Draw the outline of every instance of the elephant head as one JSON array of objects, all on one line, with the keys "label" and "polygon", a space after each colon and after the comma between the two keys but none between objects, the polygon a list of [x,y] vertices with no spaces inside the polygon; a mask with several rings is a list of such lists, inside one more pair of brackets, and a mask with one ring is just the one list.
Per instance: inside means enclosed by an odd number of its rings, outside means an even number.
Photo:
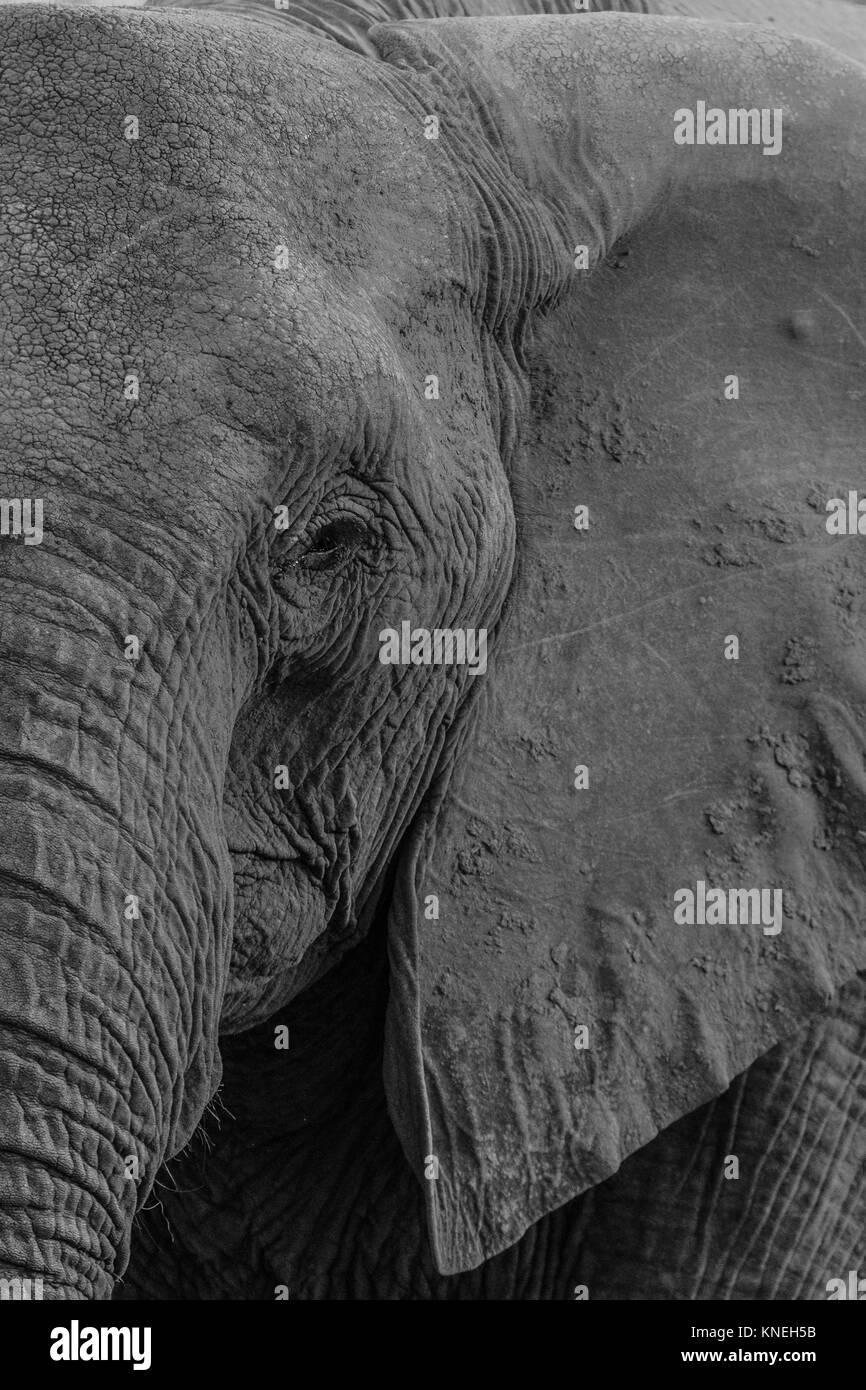
[{"label": "elephant head", "polygon": [[[52,1297],[103,1296],[127,1262],[130,1226],[163,1160],[185,1146],[220,1082],[219,1036],[251,1029],[316,982],[386,918],[390,977],[384,1079],[392,1121],[426,1198],[434,1257],[443,1274],[475,1267],[725,1086],[863,968],[864,647],[856,619],[865,576],[859,537],[830,534],[825,503],[856,488],[862,408],[865,80],[858,66],[798,40],[629,16],[446,20],[372,27],[375,60],[274,22],[267,31],[210,13],[66,12],[37,6],[0,10],[9,106],[2,125],[4,493],[43,503],[42,544],[0,540],[2,595],[0,1017],[0,1264],[43,1278]],[[782,930],[676,922],[675,894],[697,885],[783,892]],[[782,150],[676,143],[676,116],[698,105],[782,112]],[[439,659],[418,633],[485,634],[489,663]]]}]

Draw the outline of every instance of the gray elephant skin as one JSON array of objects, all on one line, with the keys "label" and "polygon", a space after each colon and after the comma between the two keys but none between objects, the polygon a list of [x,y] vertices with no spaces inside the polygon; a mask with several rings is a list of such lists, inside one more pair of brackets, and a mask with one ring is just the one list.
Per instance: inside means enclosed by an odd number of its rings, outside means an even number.
[{"label": "gray elephant skin", "polygon": [[[858,529],[866,391],[866,78],[862,10],[800,3],[790,24],[718,24],[718,10],[760,19],[767,6],[621,5],[582,15],[563,5],[308,2],[291,12],[240,4],[114,9],[3,5],[2,212],[0,680],[0,1278],[40,1278],[49,1299],[818,1300],[866,1264],[866,638],[866,540]],[[676,142],[676,114],[700,107],[780,113],[782,144]],[[487,663],[381,660],[383,631],[486,632]],[[680,893],[779,892],[779,919],[680,921]],[[22,523],[40,500],[41,535]]]}]

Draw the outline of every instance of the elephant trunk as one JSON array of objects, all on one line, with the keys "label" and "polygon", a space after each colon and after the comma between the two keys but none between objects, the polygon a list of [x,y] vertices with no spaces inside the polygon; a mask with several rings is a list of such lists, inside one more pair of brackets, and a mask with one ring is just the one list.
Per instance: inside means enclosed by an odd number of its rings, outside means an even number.
[{"label": "elephant trunk", "polygon": [[83,911],[76,912],[65,896],[18,873],[3,873],[0,887],[0,1215],[0,1297],[103,1298],[110,1296],[113,1273],[125,1263],[125,1248],[139,1194],[139,1179],[152,1171],[157,1158],[156,1136],[160,1128],[159,1098],[147,1073],[149,1042],[145,1040],[136,984],[127,964],[98,943]]},{"label": "elephant trunk", "polygon": [[[79,613],[79,626],[68,631],[31,608],[26,623],[4,617],[0,663],[0,1282],[0,1297],[104,1298],[126,1266],[133,1216],[153,1185],[159,1165],[186,1144],[220,1078],[217,1026],[230,946],[231,872],[221,824],[217,741],[198,712],[215,706],[200,696],[180,654],[156,665],[152,660],[125,661],[122,645],[100,620],[86,636],[74,595],[63,610]],[[176,655],[185,643],[166,643]]]}]

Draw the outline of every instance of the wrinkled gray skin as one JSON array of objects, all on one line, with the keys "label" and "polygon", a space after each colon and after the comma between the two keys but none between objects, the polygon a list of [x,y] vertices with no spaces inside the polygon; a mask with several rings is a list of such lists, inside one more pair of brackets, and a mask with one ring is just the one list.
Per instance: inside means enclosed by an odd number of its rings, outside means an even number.
[{"label": "wrinkled gray skin", "polygon": [[[371,12],[308,6],[303,25],[269,15],[267,33],[244,18],[26,8],[0,9],[5,95],[0,142],[3,189],[3,495],[45,498],[46,542],[36,548],[2,540],[2,697],[0,701],[0,1274],[44,1275],[47,1297],[270,1298],[284,1285],[292,1298],[571,1298],[581,1284],[596,1298],[823,1298],[826,1279],[863,1263],[863,980],[852,973],[828,1007],[629,1157],[617,1172],[530,1225],[521,1240],[462,1273],[439,1273],[424,1220],[423,1144],[407,1157],[381,1080],[390,972],[384,937],[396,859],[421,802],[447,773],[480,694],[465,669],[384,667],[376,661],[378,629],[411,613],[432,626],[487,627],[495,635],[513,579],[523,518],[503,470],[529,406],[517,342],[524,312],[555,292],[531,218],[518,235],[483,215],[485,166],[443,173],[434,142],[417,138],[426,108],[407,71],[383,61],[365,33]],[[448,378],[448,411],[431,412],[422,385],[431,371]],[[718,1165],[731,1152],[749,1175],[733,1202]],[[127,113],[140,117],[139,142],[118,137]],[[126,374],[140,377],[140,403],[123,399]],[[373,21],[427,12],[377,7]],[[140,638],[140,660],[124,659],[127,634]],[[289,267],[273,269],[276,246],[289,246]],[[275,507],[288,508],[289,530],[274,530]],[[289,1051],[273,1047],[281,1023],[289,1026]],[[141,903],[138,921],[123,916],[130,893]],[[288,790],[274,787],[276,766],[288,768]]]}]

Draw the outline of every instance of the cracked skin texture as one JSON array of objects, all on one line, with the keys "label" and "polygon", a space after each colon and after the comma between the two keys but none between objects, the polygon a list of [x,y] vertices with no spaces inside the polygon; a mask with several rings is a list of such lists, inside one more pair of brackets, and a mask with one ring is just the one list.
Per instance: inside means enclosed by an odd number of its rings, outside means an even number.
[{"label": "cracked skin texture", "polygon": [[[298,1298],[567,1298],[584,1282],[595,1297],[822,1297],[826,1280],[863,1259],[862,849],[858,851],[862,650],[832,594],[857,592],[863,562],[827,549],[805,484],[853,477],[861,305],[844,272],[855,252],[863,175],[840,133],[863,119],[856,88],[840,104],[831,60],[779,40],[697,36],[684,29],[583,29],[576,59],[570,22],[514,23],[375,31],[376,65],[297,32],[275,37],[267,57],[235,18],[8,11],[22,96],[3,146],[14,156],[56,110],[66,141],[39,146],[44,172],[11,157],[3,172],[17,201],[7,315],[11,493],[45,495],[63,526],[37,558],[3,550],[2,580],[28,597],[4,639],[4,738],[19,748],[37,809],[1,820],[6,868],[18,843],[20,916],[7,916],[2,943],[16,969],[15,1028],[53,1038],[49,1061],[0,1027],[0,1082],[21,1100],[4,1123],[0,1244],[10,1268],[47,1269],[52,1297],[105,1292],[117,1275],[119,1297]],[[704,61],[731,94],[756,82],[791,94],[793,166],[778,176],[767,159],[723,179],[708,161],[659,168],[651,101],[627,122],[620,94],[699,85]],[[656,920],[668,881],[628,873],[653,857],[676,884],[705,873],[785,874],[819,839],[827,866],[802,887],[784,942],[676,939]],[[369,664],[370,636],[398,606],[493,629],[508,596],[497,670],[482,693],[453,673],[406,673],[398,692]],[[713,720],[688,714],[720,676],[669,680],[707,625],[701,597],[741,623],[762,654]],[[741,359],[750,305],[749,382],[766,347],[773,367],[741,425],[714,420],[713,458],[692,443],[727,357]],[[315,556],[310,537],[336,507],[377,535],[351,576]],[[572,760],[576,709],[587,760],[609,780],[588,830],[551,785]],[[105,928],[106,903],[147,871],[154,923],[118,943]],[[553,660],[578,594],[584,628],[626,619],[626,639]],[[818,380],[780,326],[805,300],[832,371]],[[104,685],[105,648],[138,629],[148,634],[144,667]],[[587,1087],[575,1071],[572,1026],[587,1016],[608,1032]],[[600,544],[576,554],[570,520],[573,489],[592,489]],[[819,258],[775,242],[750,272],[748,253],[791,219],[819,243]],[[32,98],[31,64],[75,46],[77,63],[50,68],[56,101]],[[434,150],[417,133],[433,98],[461,118]],[[29,643],[29,665],[57,690],[34,718],[17,654]],[[431,415],[417,387],[444,360],[448,408]],[[694,800],[680,744],[696,751],[719,729]],[[431,1141],[444,1173],[425,1221],[422,1165]],[[143,411],[118,405],[117,376],[140,367]],[[150,133],[134,147],[106,135],[132,109]],[[584,236],[595,271],[577,290],[568,249]],[[285,500],[294,524],[283,548],[268,532],[269,508]],[[779,680],[793,642],[811,653],[803,681]],[[412,931],[427,891],[441,894],[442,922]],[[111,1027],[88,995],[77,1014],[84,971],[101,982]],[[725,252],[744,284],[717,313]],[[217,1083],[216,1015],[220,1013],[223,1088],[184,1148]],[[128,1144],[144,1170],[134,1193],[118,1168]],[[657,353],[658,323],[668,313],[678,355]],[[39,1223],[20,1218],[22,1187],[43,1200]],[[61,795],[39,792],[48,765],[66,770]],[[290,247],[289,270],[276,279],[268,259],[277,242]],[[734,1151],[747,1180],[725,1185],[719,1166]],[[770,553],[789,538],[798,586]],[[771,447],[768,401],[792,422]],[[77,630],[57,646],[58,615],[74,606]],[[122,742],[111,739],[119,688],[128,710]],[[291,797],[272,790],[274,763],[289,765]],[[507,110],[530,90],[538,105],[516,122]],[[50,175],[64,189],[62,218],[44,193]],[[822,404],[839,425],[822,456]],[[541,640],[529,680],[517,649]],[[280,1020],[291,1029],[288,1054],[271,1045]],[[101,834],[81,805],[104,798]],[[132,1202],[142,1207],[125,1271]],[[733,187],[747,211],[724,220]],[[654,627],[635,598],[662,604]]]}]

